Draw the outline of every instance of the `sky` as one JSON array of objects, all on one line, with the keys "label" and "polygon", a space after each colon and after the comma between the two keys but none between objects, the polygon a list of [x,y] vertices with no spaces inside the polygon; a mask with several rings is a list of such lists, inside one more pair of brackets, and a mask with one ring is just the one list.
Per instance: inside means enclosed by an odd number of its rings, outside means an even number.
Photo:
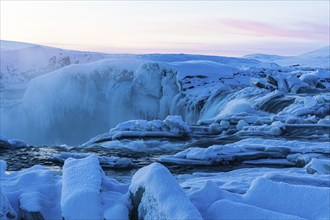
[{"label": "sky", "polygon": [[183,53],[240,56],[253,53],[263,53],[285,55],[296,55],[325,46],[330,45],[330,1],[301,1],[295,0],[287,1],[166,1],[17,1],[1,0],[1,39],[32,43],[77,50],[93,51],[111,53]]}]

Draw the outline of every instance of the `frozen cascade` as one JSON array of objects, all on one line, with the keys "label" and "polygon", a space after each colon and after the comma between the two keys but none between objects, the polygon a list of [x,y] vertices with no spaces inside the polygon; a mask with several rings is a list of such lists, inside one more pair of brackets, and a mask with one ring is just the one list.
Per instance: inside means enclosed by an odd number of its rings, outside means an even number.
[{"label": "frozen cascade", "polygon": [[[171,105],[173,98],[178,92],[178,87],[176,77],[176,72],[161,64],[155,63],[147,63],[141,64],[141,61],[129,61],[130,65],[109,60],[103,60],[89,64],[72,65],[31,80],[23,99],[22,104],[13,108],[1,108],[1,115],[5,116],[1,122],[1,131],[8,136],[14,136],[26,140],[30,143],[52,144],[57,143],[75,144],[80,143],[97,134],[108,130],[123,121],[140,118],[149,120],[158,118],[163,119],[170,114]],[[20,127],[16,128],[19,122]]]},{"label": "frozen cascade", "polygon": [[[303,82],[299,78],[293,77],[295,81],[289,80],[291,73],[281,73],[276,77],[271,75],[273,70],[262,67],[239,68],[231,65],[202,60],[194,60],[168,63],[148,61],[131,57],[126,59],[122,57],[102,60],[85,64],[73,64],[35,78],[31,80],[22,100],[15,104],[1,103],[1,132],[8,137],[17,138],[25,140],[30,144],[61,144],[65,143],[70,145],[81,144],[98,134],[106,132],[120,123],[134,119],[146,120],[165,119],[167,115],[180,115],[188,124],[220,122],[224,120],[230,121],[236,124],[236,119],[229,119],[233,116],[248,114],[255,117],[267,114],[306,116],[315,112],[317,116],[323,117],[329,113],[329,93],[315,95],[293,94],[281,88],[281,82],[296,82],[301,86]],[[314,86],[321,82],[328,88],[327,74],[309,71],[305,74],[313,74],[318,76],[310,87],[314,92],[318,89]],[[259,84],[250,84],[250,77],[257,77]],[[270,74],[264,80],[265,72]]]}]

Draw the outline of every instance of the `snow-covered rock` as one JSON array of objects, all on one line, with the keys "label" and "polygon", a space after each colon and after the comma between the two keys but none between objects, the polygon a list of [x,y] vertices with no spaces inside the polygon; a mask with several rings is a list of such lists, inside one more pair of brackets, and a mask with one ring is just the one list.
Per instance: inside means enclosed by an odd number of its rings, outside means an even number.
[{"label": "snow-covered rock", "polygon": [[171,173],[163,166],[157,163],[155,163],[139,170],[133,177],[129,190],[133,209],[132,208],[131,218],[140,219],[158,219],[162,218],[167,219],[202,219],[200,213],[187,197]]}]

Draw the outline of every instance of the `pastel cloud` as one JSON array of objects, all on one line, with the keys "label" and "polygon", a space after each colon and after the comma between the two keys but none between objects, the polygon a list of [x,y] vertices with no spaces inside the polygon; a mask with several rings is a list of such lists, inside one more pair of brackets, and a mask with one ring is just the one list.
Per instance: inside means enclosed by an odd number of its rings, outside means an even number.
[{"label": "pastel cloud", "polygon": [[226,26],[230,29],[238,31],[240,33],[248,35],[257,35],[261,36],[291,38],[295,38],[309,40],[318,40],[325,41],[329,40],[329,29],[330,29],[329,25],[323,24],[315,24],[302,22],[294,26],[286,27],[262,22],[241,20],[225,19],[227,20],[218,20],[217,22]]}]

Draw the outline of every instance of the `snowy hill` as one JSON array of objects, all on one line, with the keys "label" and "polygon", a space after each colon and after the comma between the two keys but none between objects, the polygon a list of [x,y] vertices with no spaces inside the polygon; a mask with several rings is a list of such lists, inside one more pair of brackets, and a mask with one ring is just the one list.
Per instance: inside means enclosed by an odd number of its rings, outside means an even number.
[{"label": "snowy hill", "polygon": [[330,45],[307,53],[306,53],[296,56],[287,57],[283,56],[264,54],[252,54],[244,56],[244,58],[256,60],[267,63],[269,63],[273,62],[278,64],[282,66],[291,66],[302,67],[323,68],[330,68]]},{"label": "snowy hill", "polygon": [[244,58],[257,60],[263,62],[273,62],[277,60],[282,59],[289,58],[285,56],[273,55],[265,54],[255,53],[257,54],[253,54],[245,55]]},{"label": "snowy hill", "polygon": [[98,53],[85,52],[66,50],[50,47],[31,44],[7,41],[1,41],[1,58],[2,56],[1,65],[1,88],[7,88],[13,86],[16,84],[24,84],[33,78],[55,70],[71,64],[86,63],[102,59],[109,57],[109,55]]},{"label": "snowy hill", "polygon": [[15,50],[22,49],[30,47],[35,46],[34,44],[19,42],[9,41],[4,40],[0,40],[0,45],[1,51]]},{"label": "snowy hill", "polygon": [[280,59],[276,61],[275,62],[282,66],[299,65],[303,67],[317,67],[330,68],[330,45],[317,50],[316,50],[297,56],[281,59]]}]

